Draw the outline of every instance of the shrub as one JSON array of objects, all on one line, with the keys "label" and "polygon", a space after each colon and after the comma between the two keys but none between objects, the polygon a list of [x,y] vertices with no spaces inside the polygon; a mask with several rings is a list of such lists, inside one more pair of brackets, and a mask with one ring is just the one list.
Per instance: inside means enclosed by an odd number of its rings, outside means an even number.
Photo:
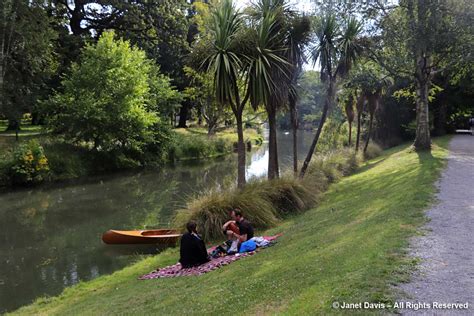
[{"label": "shrub", "polygon": [[367,149],[364,154],[365,159],[367,159],[369,160],[374,158],[380,156],[383,150],[382,149],[379,145],[373,142],[369,142]]},{"label": "shrub", "polygon": [[13,159],[10,166],[10,172],[9,172],[11,181],[15,184],[24,184],[41,182],[48,176],[49,168],[48,160],[41,145],[35,140],[32,140],[26,143],[21,144],[13,151]]}]

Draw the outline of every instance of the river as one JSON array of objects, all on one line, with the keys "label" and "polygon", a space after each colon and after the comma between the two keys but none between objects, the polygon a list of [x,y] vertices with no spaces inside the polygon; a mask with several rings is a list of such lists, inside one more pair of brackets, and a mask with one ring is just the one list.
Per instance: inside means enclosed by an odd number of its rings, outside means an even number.
[{"label": "river", "polygon": [[[58,295],[65,287],[116,271],[145,256],[155,254],[160,250],[149,246],[118,246],[104,245],[101,240],[101,234],[109,229],[133,229],[169,227],[177,209],[182,208],[191,197],[204,190],[234,179],[236,175],[236,155],[203,161],[189,161],[166,167],[159,171],[129,172],[88,178],[70,182],[43,186],[0,194],[0,314],[23,306],[42,296]],[[268,146],[265,141],[262,146],[247,155],[247,178],[265,176],[268,158]],[[292,138],[290,133],[281,131],[278,136],[280,166],[282,170],[290,168],[292,159]],[[310,132],[299,131],[299,150],[300,160],[306,154],[313,136]]]}]

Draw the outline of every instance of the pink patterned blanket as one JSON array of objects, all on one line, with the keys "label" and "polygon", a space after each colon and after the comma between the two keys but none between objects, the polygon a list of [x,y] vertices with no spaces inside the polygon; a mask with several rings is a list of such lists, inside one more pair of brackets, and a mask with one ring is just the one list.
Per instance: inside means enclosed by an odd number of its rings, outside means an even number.
[{"label": "pink patterned blanket", "polygon": [[[210,261],[202,265],[190,268],[182,268],[180,263],[169,266],[159,269],[153,271],[143,276],[139,277],[139,280],[147,280],[159,278],[166,278],[182,276],[187,276],[200,275],[217,269],[221,267],[229,264],[233,262],[242,258],[250,256],[254,254],[262,248],[257,248],[257,250],[250,252],[232,255],[228,255],[223,257],[214,258]],[[281,236],[281,234],[273,236],[265,236],[264,238],[269,241],[272,241]],[[212,247],[208,250],[209,254],[215,247]]]}]

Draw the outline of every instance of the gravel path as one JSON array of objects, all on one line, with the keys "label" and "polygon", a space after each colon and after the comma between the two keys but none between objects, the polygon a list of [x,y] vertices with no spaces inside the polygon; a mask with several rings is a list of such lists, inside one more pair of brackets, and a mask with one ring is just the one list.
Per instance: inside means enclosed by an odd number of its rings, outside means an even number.
[{"label": "gravel path", "polygon": [[430,220],[426,225],[426,236],[413,238],[411,245],[411,255],[421,259],[420,265],[411,282],[399,286],[408,295],[399,301],[425,303],[433,306],[433,302],[446,303],[468,303],[469,309],[440,309],[426,308],[415,311],[411,309],[401,309],[402,314],[407,315],[474,315],[474,137],[469,135],[457,135],[451,141],[447,168],[443,171],[441,179],[438,183],[439,191],[437,195],[438,203],[426,213]]}]

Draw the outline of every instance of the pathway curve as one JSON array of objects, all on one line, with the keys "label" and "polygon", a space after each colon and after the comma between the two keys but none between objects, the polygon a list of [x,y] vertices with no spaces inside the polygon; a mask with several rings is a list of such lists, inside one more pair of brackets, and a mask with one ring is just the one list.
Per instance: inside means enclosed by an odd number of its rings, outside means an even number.
[{"label": "pathway curve", "polygon": [[433,302],[448,303],[469,303],[469,310],[460,310],[422,309],[415,311],[406,309],[400,311],[406,315],[474,315],[474,137],[469,135],[457,135],[451,140],[447,168],[443,171],[439,184],[438,203],[426,213],[430,220],[425,227],[427,231],[425,236],[413,238],[411,245],[411,255],[421,259],[419,270],[413,277],[412,282],[401,285],[401,289],[408,294],[408,299],[400,300],[432,304]]}]

